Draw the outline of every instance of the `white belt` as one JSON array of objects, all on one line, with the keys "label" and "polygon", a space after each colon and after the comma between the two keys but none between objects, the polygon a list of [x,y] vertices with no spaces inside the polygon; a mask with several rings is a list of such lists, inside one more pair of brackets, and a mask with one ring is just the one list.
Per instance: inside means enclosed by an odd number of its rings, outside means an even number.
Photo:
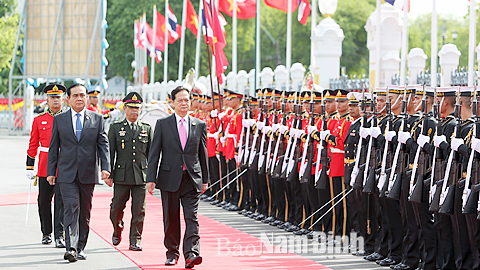
[{"label": "white belt", "polygon": [[344,152],[345,151],[337,148],[329,148],[331,149],[331,153],[339,153],[343,154]]},{"label": "white belt", "polygon": [[48,154],[49,148],[47,147],[41,147],[41,146],[38,148],[40,152],[47,152]]},{"label": "white belt", "polygon": [[208,138],[212,138],[216,139],[214,136],[214,134],[208,133],[207,136]]}]

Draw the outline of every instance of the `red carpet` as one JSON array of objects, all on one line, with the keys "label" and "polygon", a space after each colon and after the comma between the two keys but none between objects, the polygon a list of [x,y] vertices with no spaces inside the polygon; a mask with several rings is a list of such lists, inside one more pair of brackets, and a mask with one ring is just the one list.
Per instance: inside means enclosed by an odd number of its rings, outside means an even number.
[{"label": "red carpet", "polygon": [[[194,267],[197,269],[277,269],[331,269],[296,254],[269,254],[263,246],[263,255],[260,239],[204,216],[199,215],[201,242],[200,252],[203,258],[203,264]],[[124,219],[125,227],[121,244],[115,248],[121,253],[142,269],[184,269],[184,263],[183,255],[179,258],[179,263],[173,267],[164,266],[166,248],[163,244],[163,225],[161,200],[148,194],[147,199],[147,205],[145,221],[141,245],[144,250],[140,252],[128,251],[128,237],[130,225],[130,203],[126,206]],[[93,232],[110,244],[113,230],[109,217],[110,204],[113,192],[103,192],[97,191],[94,195],[91,221],[90,226]],[[0,206],[26,203],[27,199],[26,193],[0,195]],[[32,191],[31,203],[36,203],[36,195]],[[182,236],[184,229],[184,224],[182,219]],[[89,247],[87,243],[87,253]]]}]

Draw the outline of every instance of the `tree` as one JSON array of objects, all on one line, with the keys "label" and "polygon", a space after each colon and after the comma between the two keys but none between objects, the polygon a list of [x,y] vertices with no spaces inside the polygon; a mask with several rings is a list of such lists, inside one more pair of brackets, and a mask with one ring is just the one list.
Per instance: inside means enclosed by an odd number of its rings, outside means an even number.
[{"label": "tree", "polygon": [[0,31],[1,35],[0,44],[0,93],[4,94],[8,92],[8,77],[12,59],[12,53],[14,49],[15,44],[18,25],[19,18],[18,14],[12,14],[16,6],[16,0],[2,0],[0,6]]}]

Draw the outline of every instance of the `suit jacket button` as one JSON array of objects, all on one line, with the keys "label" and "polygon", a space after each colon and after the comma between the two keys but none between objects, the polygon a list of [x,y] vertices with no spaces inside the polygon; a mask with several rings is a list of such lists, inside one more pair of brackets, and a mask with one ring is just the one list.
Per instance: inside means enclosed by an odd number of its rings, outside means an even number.
[{"label": "suit jacket button", "polygon": [[135,163],[135,159],[133,159],[134,164]]},{"label": "suit jacket button", "polygon": [[135,149],[135,146],[133,146],[133,149]]},{"label": "suit jacket button", "polygon": [[133,143],[135,143],[135,140],[133,140]]},{"label": "suit jacket button", "polygon": [[135,156],[135,152],[134,151],[133,156]]}]

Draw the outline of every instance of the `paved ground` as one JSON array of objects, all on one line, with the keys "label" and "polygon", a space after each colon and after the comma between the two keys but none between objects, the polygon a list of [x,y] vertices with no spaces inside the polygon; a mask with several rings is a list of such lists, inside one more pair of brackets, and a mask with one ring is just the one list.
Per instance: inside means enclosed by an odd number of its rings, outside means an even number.
[{"label": "paved ground", "polygon": [[[28,224],[24,225],[27,208],[25,204],[16,205],[0,206],[0,230],[1,234],[0,249],[0,269],[65,269],[67,263],[62,259],[64,250],[40,244],[41,238],[36,204],[32,204],[28,212]],[[0,180],[0,196],[5,196],[9,194],[24,193],[28,191],[28,181],[24,175],[25,163],[25,155],[28,144],[28,136],[0,136],[0,171],[2,176]],[[203,215],[256,237],[270,240],[277,245],[281,245],[282,239],[298,241],[292,238],[291,234],[254,220],[239,215],[235,212],[229,212],[201,201],[199,213]],[[88,260],[68,265],[68,269],[138,269],[135,263],[130,260],[95,233],[91,232],[89,238],[87,247],[88,251]],[[306,250],[297,253],[318,263],[334,269],[387,269],[348,254],[327,254],[321,250],[321,253],[315,253],[315,246],[312,241],[304,238],[300,242],[306,244]],[[96,187],[96,191],[107,191],[111,189],[105,185]],[[267,259],[270,251],[266,250],[264,258]],[[219,248],[219,252],[226,252],[226,249]],[[32,197],[32,201],[36,202],[36,197]],[[231,251],[235,250],[232,242]],[[292,250],[293,244],[287,247]],[[155,196],[159,196],[157,190]],[[279,251],[273,250],[274,254]],[[294,259],[291,266],[295,264]]]}]

